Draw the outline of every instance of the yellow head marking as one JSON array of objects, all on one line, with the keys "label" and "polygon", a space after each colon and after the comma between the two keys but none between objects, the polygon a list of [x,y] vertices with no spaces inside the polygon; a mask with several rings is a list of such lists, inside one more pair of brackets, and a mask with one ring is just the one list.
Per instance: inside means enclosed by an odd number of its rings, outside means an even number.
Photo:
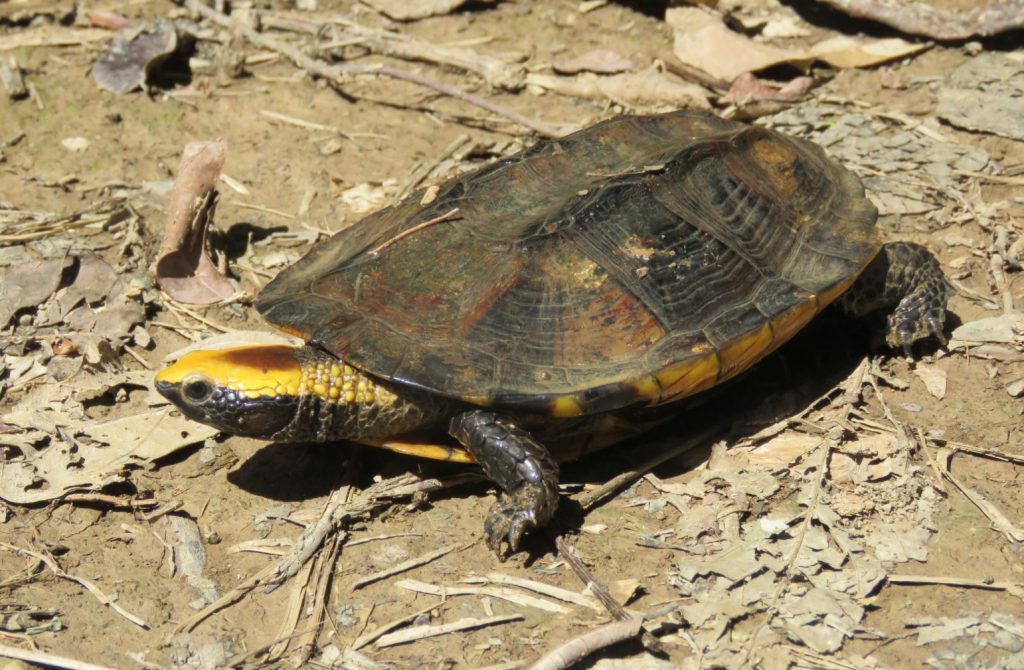
[{"label": "yellow head marking", "polygon": [[240,392],[250,397],[276,396],[289,389],[298,387],[301,371],[294,348],[286,346],[265,346],[261,345],[228,349],[195,351],[185,355],[175,363],[159,372],[156,377],[157,381],[177,384],[190,375],[202,374],[220,385]]}]

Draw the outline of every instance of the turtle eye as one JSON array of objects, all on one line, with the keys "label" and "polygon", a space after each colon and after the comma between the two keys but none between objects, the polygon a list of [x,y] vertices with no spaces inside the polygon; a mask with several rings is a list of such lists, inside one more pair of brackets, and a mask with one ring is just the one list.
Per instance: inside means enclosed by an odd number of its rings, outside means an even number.
[{"label": "turtle eye", "polygon": [[195,402],[200,402],[209,398],[212,392],[212,385],[205,379],[200,378],[187,381],[183,386],[183,392],[186,398]]}]

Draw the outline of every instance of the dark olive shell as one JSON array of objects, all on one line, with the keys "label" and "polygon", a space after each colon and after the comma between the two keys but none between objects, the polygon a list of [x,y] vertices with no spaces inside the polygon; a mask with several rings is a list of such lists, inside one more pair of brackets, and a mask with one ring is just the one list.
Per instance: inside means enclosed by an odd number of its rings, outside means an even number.
[{"label": "dark olive shell", "polygon": [[372,375],[474,403],[571,416],[633,405],[665,403],[706,388],[747,368],[790,337],[850,285],[881,247],[875,229],[876,213],[857,178],[808,141],[701,113],[682,111],[662,115],[613,119],[445,182],[429,203],[421,192],[320,243],[263,289],[256,305],[271,323],[313,342]]}]

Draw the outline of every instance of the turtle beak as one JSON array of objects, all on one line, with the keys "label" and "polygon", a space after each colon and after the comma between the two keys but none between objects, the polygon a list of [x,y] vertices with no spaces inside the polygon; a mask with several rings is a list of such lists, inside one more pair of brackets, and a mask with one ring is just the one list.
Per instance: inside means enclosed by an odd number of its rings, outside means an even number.
[{"label": "turtle beak", "polygon": [[165,398],[175,404],[179,404],[180,399],[180,395],[177,384],[157,379],[154,384],[157,391]]}]

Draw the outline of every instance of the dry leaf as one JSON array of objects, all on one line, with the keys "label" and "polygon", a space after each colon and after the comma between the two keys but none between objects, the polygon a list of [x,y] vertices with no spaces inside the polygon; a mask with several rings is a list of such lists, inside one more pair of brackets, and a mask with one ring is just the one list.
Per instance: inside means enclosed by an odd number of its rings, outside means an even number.
[{"label": "dry leaf", "polygon": [[998,316],[980,319],[963,324],[955,329],[951,335],[950,342],[950,348],[973,343],[1013,343],[1019,340],[1024,332],[1024,315],[1017,313],[1009,313]]},{"label": "dry leaf", "polygon": [[806,53],[809,56],[824,61],[836,68],[857,68],[875,65],[918,53],[931,47],[926,43],[911,43],[898,38],[891,38],[875,40],[860,40],[844,35],[838,35],[813,45]]},{"label": "dry leaf", "polygon": [[39,306],[48,299],[58,288],[64,266],[72,261],[72,258],[36,261],[25,265],[18,264],[8,267],[0,268],[0,327],[5,327],[13,315],[23,309]]},{"label": "dry leaf", "polygon": [[207,142],[190,142],[184,149],[173,191],[168,204],[168,225],[155,268],[156,279],[163,290],[176,300],[193,304],[211,304],[231,297],[235,291],[233,284],[217,268],[206,252],[206,236],[213,219],[216,201],[215,185],[220,175],[227,153],[227,143],[223,139]]},{"label": "dry leaf", "polygon": [[928,48],[928,44],[913,44],[897,38],[877,40],[859,40],[845,36],[837,36],[820,42],[809,49],[781,48],[754,41],[727,28],[718,16],[696,8],[670,8],[666,13],[666,20],[674,31],[674,54],[681,61],[716,77],[730,82],[744,72],[754,72],[785,63],[805,71],[817,59],[839,68],[863,67],[878,64],[913,54]]},{"label": "dry leaf", "polygon": [[55,440],[47,447],[39,450],[31,457],[16,458],[5,462],[4,475],[0,480],[0,498],[18,504],[32,504],[55,499],[75,490],[96,490],[108,484],[123,480],[124,468],[129,465],[142,465],[169,454],[180,448],[216,435],[219,431],[187,419],[177,413],[165,410],[134,415],[92,424],[74,431],[92,440],[76,439],[74,445]]},{"label": "dry leaf", "polygon": [[945,371],[934,366],[918,362],[913,369],[914,374],[919,377],[924,384],[929,393],[937,399],[943,399],[946,393],[947,375]]},{"label": "dry leaf", "polygon": [[666,22],[674,29],[674,55],[684,63],[696,67],[711,75],[729,82],[744,72],[758,71],[782,63],[790,63],[802,68],[808,66],[812,60],[805,58],[801,62],[797,51],[780,48],[756,42],[727,28],[718,16],[696,8],[680,8],[669,8],[666,12]]},{"label": "dry leaf", "polygon": [[337,196],[354,214],[363,214],[378,209],[387,203],[391,189],[397,184],[397,180],[391,179],[382,182],[369,182],[356,185],[340,192]]},{"label": "dry leaf", "polygon": [[746,453],[747,460],[755,464],[778,466],[789,466],[796,462],[805,454],[822,442],[821,438],[803,433],[783,433]]},{"label": "dry leaf", "polygon": [[92,75],[100,86],[114,94],[123,94],[144,87],[150,74],[172,54],[177,50],[179,44],[176,31],[172,23],[166,22],[160,22],[141,31],[131,31],[132,35],[128,41],[117,39],[92,67]]},{"label": "dry leaf", "polygon": [[885,24],[903,32],[944,40],[961,40],[976,36],[987,36],[1024,26],[1024,0],[988,0],[983,3],[943,3],[956,7],[970,7],[959,12],[934,5],[942,3],[917,1],[913,2],[900,2],[872,0],[820,0],[854,17],[865,18]]}]

